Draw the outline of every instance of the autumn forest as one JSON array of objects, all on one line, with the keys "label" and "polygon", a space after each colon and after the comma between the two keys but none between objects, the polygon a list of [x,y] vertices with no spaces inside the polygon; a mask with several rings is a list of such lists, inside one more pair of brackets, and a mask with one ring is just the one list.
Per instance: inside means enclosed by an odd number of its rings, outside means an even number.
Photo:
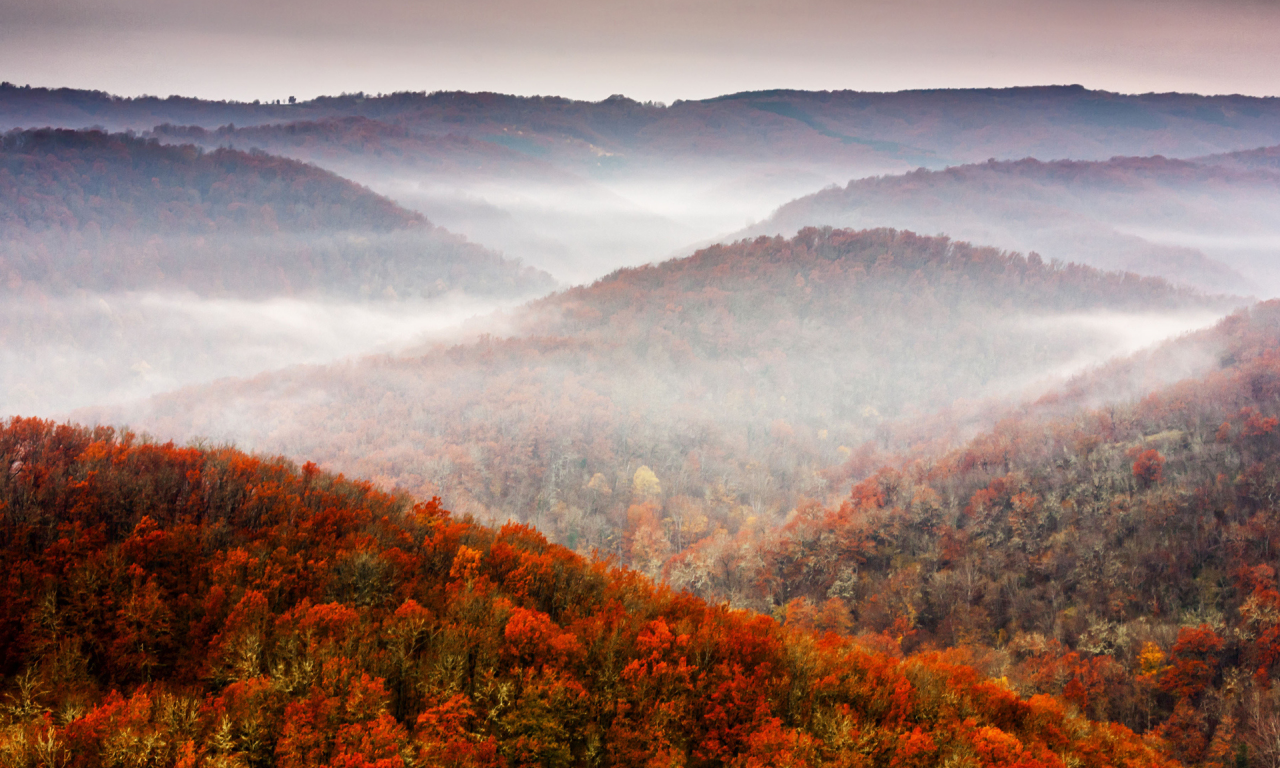
[{"label": "autumn forest", "polygon": [[673,104],[456,92],[353,93],[270,103],[145,97],[0,84],[0,614],[0,767],[670,767],[1274,768],[1280,765],[1280,108],[1274,98],[1114,93],[1072,86],[889,92],[761,90]]}]

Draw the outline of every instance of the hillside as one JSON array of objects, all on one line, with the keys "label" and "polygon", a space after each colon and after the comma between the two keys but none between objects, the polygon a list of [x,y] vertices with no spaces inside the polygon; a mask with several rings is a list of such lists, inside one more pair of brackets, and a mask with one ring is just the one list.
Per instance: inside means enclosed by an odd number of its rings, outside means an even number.
[{"label": "hillside", "polygon": [[0,713],[0,756],[11,765],[457,766],[780,765],[1173,766],[1124,727],[1090,723],[1047,695],[1026,700],[964,665],[964,653],[930,653],[903,659],[866,649],[835,635],[820,636],[654,586],[635,574],[576,556],[520,525],[491,530],[451,516],[435,502],[416,503],[283,461],[141,441],[131,434],[11,419],[0,430],[0,539],[9,568],[0,588],[0,666],[6,703]]},{"label": "hillside", "polygon": [[0,263],[9,292],[33,288],[42,292],[178,289],[240,297],[315,292],[355,296],[392,289],[403,295],[433,294],[456,288],[474,293],[528,294],[551,287],[545,275],[536,274],[434,227],[423,218],[362,187],[316,167],[273,156],[218,149],[207,153],[192,146],[167,146],[126,135],[55,130],[6,133],[0,143]]},{"label": "hillside", "polygon": [[810,229],[790,240],[764,238],[705,249],[692,257],[618,273],[593,285],[565,291],[510,314],[500,332],[468,344],[323,368],[305,368],[166,395],[135,407],[83,412],[82,418],[134,425],[160,435],[230,439],[253,449],[312,457],[323,465],[425,496],[440,495],[451,508],[485,519],[519,519],[582,551],[598,548],[654,575],[669,554],[715,533],[770,525],[805,496],[824,498],[831,492],[823,473],[900,418],[930,413],[958,402],[995,397],[1015,400],[1132,344],[1088,319],[1098,315],[1121,325],[1183,328],[1207,323],[1234,303],[1171,287],[1162,281],[1068,265],[891,230],[850,231]]},{"label": "hillside", "polygon": [[[1280,655],[1280,599],[1276,579],[1275,485],[1280,473],[1280,303],[1269,302],[1230,316],[1213,329],[1169,344],[1153,363],[1167,362],[1178,345],[1216,348],[1215,370],[1136,399],[1047,419],[1042,412],[1062,409],[1057,395],[944,456],[881,470],[856,483],[841,505],[803,505],[781,530],[712,539],[672,559],[664,572],[671,584],[710,597],[734,594],[740,604],[761,606],[801,626],[839,626],[854,634],[890,632],[910,648],[970,646],[991,648],[988,671],[1007,676],[1020,691],[1062,694],[1094,716],[1162,733],[1185,762],[1213,764],[1215,748],[1265,765],[1278,756],[1272,736],[1280,711],[1273,684]],[[1066,399],[1101,390],[1124,366],[1084,379],[1064,394]]]},{"label": "hillside", "polygon": [[221,149],[206,153],[191,145],[168,146],[122,134],[111,135],[95,131],[33,130],[6,133],[0,143],[4,180],[0,190],[0,225],[9,236],[25,231],[98,229],[105,233],[120,230],[150,234],[211,234],[226,229],[277,232],[348,230],[388,231],[424,225],[424,218],[322,169],[283,158]]},{"label": "hillside", "polygon": [[1280,286],[1269,243],[1280,235],[1280,222],[1274,214],[1280,204],[1280,177],[1273,169],[1151,158],[1119,157],[1103,162],[1017,160],[985,163],[856,180],[841,188],[829,188],[782,206],[770,219],[747,230],[748,234],[788,233],[805,226],[898,226],[1043,253],[1046,257],[1161,276],[1209,290],[1273,294]]}]

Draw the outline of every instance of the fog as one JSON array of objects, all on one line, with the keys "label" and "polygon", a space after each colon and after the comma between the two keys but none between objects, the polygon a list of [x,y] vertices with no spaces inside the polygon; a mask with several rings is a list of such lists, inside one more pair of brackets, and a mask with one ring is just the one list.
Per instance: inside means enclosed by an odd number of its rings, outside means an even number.
[{"label": "fog", "polygon": [[433,174],[344,163],[334,165],[346,174],[447,229],[546,272],[566,284],[586,284],[617,269],[650,263],[692,253],[698,247],[723,240],[767,217],[784,203],[850,177],[883,167],[880,163],[862,167],[771,163],[699,166],[662,164],[633,171],[604,173],[588,178],[507,177],[499,179],[451,174]]},{"label": "fog", "polygon": [[[1026,334],[1030,340],[1047,332],[1088,339],[1074,355],[1039,373],[1009,383],[1008,393],[1017,395],[1019,400],[1028,400],[1061,386],[1069,379],[1092,370],[1114,359],[1125,357],[1188,333],[1210,327],[1226,315],[1225,311],[1194,310],[1172,313],[1123,313],[1107,311],[1026,318],[1016,323],[1014,332]],[[1215,361],[1208,355],[1193,360],[1184,360],[1181,365],[1166,371],[1151,371],[1151,382],[1162,384],[1202,373],[1210,368]],[[1139,397],[1146,392],[1134,391],[1128,397]]]},{"label": "fog", "polygon": [[429,341],[460,337],[465,321],[514,304],[514,300],[479,299],[456,293],[432,299],[389,302],[354,302],[280,297],[257,301],[201,297],[192,293],[122,293],[34,299],[9,298],[0,304],[0,415],[58,417],[85,406],[121,404],[158,393],[228,377],[246,377],[295,365],[328,363],[372,353],[389,352]]}]

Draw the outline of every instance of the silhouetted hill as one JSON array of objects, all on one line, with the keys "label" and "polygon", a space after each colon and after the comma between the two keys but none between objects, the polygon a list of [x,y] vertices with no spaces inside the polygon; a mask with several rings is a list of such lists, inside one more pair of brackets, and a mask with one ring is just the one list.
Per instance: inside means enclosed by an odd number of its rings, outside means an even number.
[{"label": "silhouetted hill", "polygon": [[191,145],[170,146],[125,135],[91,131],[37,130],[6,133],[0,141],[5,178],[0,191],[0,227],[12,237],[20,230],[80,230],[91,227],[104,232],[207,234],[228,231],[284,232],[338,230],[390,231],[426,224],[425,219],[368,190],[317,167],[266,154],[219,149],[207,153]]},{"label": "silhouetted hill", "polygon": [[[1280,144],[1280,103],[1273,99],[1165,94],[1126,95],[1057,86],[1033,88],[915,91],[892,93],[765,91],[663,105],[616,97],[599,102],[458,92],[341,95],[292,105],[233,104],[185,99],[120,99],[103,94],[0,87],[0,126],[91,125],[151,132],[163,140],[266,151],[313,162],[374,188],[442,225],[550,272],[567,283],[589,282],[615,269],[691,252],[691,244],[722,241],[749,221],[759,221],[784,202],[852,178],[1000,159],[1039,158],[1101,161],[1117,156],[1189,157]],[[1154,250],[1184,271],[1217,279],[1196,282],[1216,290],[1240,290],[1189,250],[1202,246],[1176,238]],[[1094,232],[1082,250],[1127,251],[1125,259],[1097,263],[1110,268],[1153,261],[1144,242]],[[941,229],[964,239],[1027,250],[1026,243]],[[929,232],[939,229],[898,221],[859,221],[856,227],[893,226]],[[801,225],[851,223],[808,220]]]},{"label": "silhouetted hill", "polygon": [[7,289],[44,291],[178,289],[240,297],[317,292],[358,296],[394,291],[405,296],[463,290],[478,294],[528,295],[552,287],[548,278],[429,225],[425,218],[328,171],[281,157],[222,149],[205,152],[193,146],[169,146],[121,134],[56,130],[5,133],[0,148],[0,256]]},{"label": "silhouetted hill", "polygon": [[590,148],[669,155],[765,152],[771,156],[829,151],[879,154],[902,163],[935,165],[997,157],[1103,159],[1116,155],[1162,154],[1186,157],[1280,143],[1280,101],[1263,98],[1182,94],[1121,95],[1073,86],[908,91],[889,93],[774,91],[749,92],[664,106],[617,97],[600,102],[462,92],[400,93],[383,96],[348,94],[291,105],[268,105],[203,101],[189,98],[120,98],[97,92],[14,87],[0,85],[0,125],[15,127],[61,126],[143,130],[164,123],[215,128],[231,122],[241,126],[316,120],[334,117],[364,117],[410,126],[419,131],[468,135],[496,131],[490,139],[529,154],[587,153]]}]

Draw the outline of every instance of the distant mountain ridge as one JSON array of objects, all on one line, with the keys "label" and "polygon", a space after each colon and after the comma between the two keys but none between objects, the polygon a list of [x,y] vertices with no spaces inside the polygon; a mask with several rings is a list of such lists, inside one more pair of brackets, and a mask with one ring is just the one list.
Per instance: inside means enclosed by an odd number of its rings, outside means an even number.
[{"label": "distant mountain ridge", "polygon": [[[874,151],[907,163],[932,158],[932,164],[971,161],[983,153],[999,157],[1026,156],[1101,159],[1118,154],[1168,154],[1192,156],[1280,143],[1278,99],[1184,94],[1122,95],[1074,86],[906,91],[894,93],[771,91],[737,93],[700,101],[679,101],[671,105],[643,104],[621,96],[590,103],[555,97],[527,97],[465,92],[399,93],[382,96],[347,94],[293,104],[252,104],[181,98],[122,98],[99,92],[18,87],[0,84],[0,126],[19,127],[104,125],[109,128],[144,130],[163,123],[198,125],[208,129],[231,123],[244,126],[358,116],[440,132],[442,119],[464,134],[494,125],[523,126],[531,132],[526,149],[555,150],[546,140],[550,136],[569,136],[614,152],[622,148],[693,149],[690,143],[670,140],[681,133],[695,140],[717,136],[743,139],[744,118],[774,134],[778,130],[836,147]],[[1011,132],[978,137],[1012,121],[1039,128],[1023,137]],[[722,139],[695,144],[701,152],[733,149]],[[773,144],[772,138],[751,143],[752,151]],[[792,152],[794,147],[774,144],[771,152]],[[1075,143],[1063,143],[1063,136],[1078,134]]]}]

